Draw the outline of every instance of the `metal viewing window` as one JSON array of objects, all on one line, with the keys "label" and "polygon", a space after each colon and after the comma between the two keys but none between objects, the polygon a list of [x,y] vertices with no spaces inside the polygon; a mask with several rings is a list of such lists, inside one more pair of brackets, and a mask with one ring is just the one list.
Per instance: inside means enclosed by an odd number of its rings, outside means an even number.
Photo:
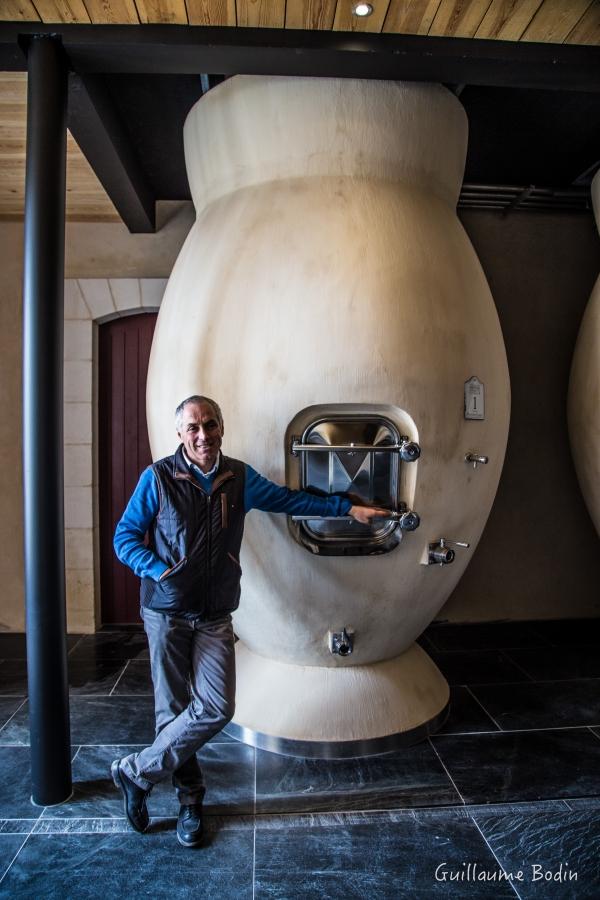
[{"label": "metal viewing window", "polygon": [[295,538],[313,552],[328,555],[354,555],[387,552],[400,542],[403,529],[411,530],[418,525],[418,516],[407,511],[406,505],[398,499],[401,461],[410,461],[419,457],[419,446],[403,436],[389,419],[374,414],[344,416],[332,415],[311,422],[300,438],[293,436],[289,452],[299,461],[301,489],[321,494],[339,494],[364,505],[379,506],[393,512],[390,517],[377,520],[367,527],[349,518],[329,518],[291,517],[291,528]]}]

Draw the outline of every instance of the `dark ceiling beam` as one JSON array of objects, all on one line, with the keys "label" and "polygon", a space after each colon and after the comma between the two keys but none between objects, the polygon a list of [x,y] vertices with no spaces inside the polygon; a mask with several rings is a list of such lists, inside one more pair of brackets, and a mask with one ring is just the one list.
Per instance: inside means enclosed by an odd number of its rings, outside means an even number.
[{"label": "dark ceiling beam", "polygon": [[201,73],[200,78],[202,94],[206,94],[210,90],[225,80],[226,76],[220,75]]},{"label": "dark ceiling beam", "polygon": [[0,69],[24,68],[24,59],[19,60],[13,45],[33,34],[59,33],[74,71],[83,74],[198,74],[203,73],[305,75],[429,81],[451,84],[488,85],[586,91],[600,91],[600,47],[388,34],[351,33],[278,29],[147,25],[139,26],[49,25],[19,22],[0,25]]},{"label": "dark ceiling beam", "polygon": [[147,233],[155,231],[155,197],[149,185],[131,142],[112,100],[100,76],[69,74],[68,127],[76,142],[93,169],[124,223],[132,233]]},{"label": "dark ceiling beam", "polygon": [[583,172],[573,180],[573,186],[590,186],[595,175],[600,169],[600,160],[597,160]]}]

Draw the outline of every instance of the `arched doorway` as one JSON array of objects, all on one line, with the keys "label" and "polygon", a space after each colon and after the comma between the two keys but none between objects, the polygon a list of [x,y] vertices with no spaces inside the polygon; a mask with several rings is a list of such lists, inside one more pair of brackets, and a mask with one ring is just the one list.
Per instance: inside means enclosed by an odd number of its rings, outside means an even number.
[{"label": "arched doorway", "polygon": [[114,530],[142,471],[151,461],[146,422],[146,375],[157,313],[144,313],[113,319],[100,325],[98,329],[98,423],[99,523],[101,609],[101,624],[127,624],[139,622],[139,580],[116,559],[112,545]]}]

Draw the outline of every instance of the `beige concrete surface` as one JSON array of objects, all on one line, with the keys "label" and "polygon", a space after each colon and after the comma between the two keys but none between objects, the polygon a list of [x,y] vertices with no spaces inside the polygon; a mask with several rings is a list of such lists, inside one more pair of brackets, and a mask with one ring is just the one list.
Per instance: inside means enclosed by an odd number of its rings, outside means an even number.
[{"label": "beige concrete surface", "polygon": [[400,657],[366,666],[339,668],[294,665],[290,662],[268,659],[253,653],[240,640],[236,646],[237,688],[235,724],[253,732],[288,740],[328,742],[363,741],[411,731],[438,715],[450,700],[448,684],[432,661],[419,645],[414,644]]},{"label": "beige concrete surface", "polygon": [[[465,114],[455,97],[440,87],[336,80],[238,77],[222,84],[194,107],[185,128],[186,159],[198,215],[169,281],[156,328],[148,379],[148,422],[153,455],[164,456],[174,445],[169,418],[178,400],[194,391],[217,397],[224,411],[226,449],[278,482],[285,481],[287,427],[298,412],[314,405],[364,404],[369,411],[386,404],[401,433],[406,417],[413,422],[423,454],[416,464],[414,498],[404,497],[421,516],[422,526],[387,555],[316,558],[290,538],[284,516],[250,513],[242,553],[244,602],[235,616],[236,632],[253,653],[285,662],[291,644],[295,664],[325,667],[360,666],[401,655],[439,611],[470,561],[490,510],[504,459],[510,403],[506,357],[495,306],[479,263],[455,213],[467,138]],[[428,543],[442,537],[470,543],[450,567],[421,565]],[[486,420],[466,421],[463,414],[464,383],[476,374],[486,388]],[[354,653],[345,659],[329,653],[328,634],[345,626],[356,631]],[[464,461],[469,450],[489,456],[489,464],[475,470]],[[222,162],[226,137],[228,166]]]},{"label": "beige concrete surface", "polygon": [[[584,499],[599,536],[600,532],[600,275],[593,290],[580,327],[574,354],[569,386],[568,403],[568,420],[572,454]],[[600,173],[597,173],[592,184],[592,195],[597,226],[600,232]]]}]

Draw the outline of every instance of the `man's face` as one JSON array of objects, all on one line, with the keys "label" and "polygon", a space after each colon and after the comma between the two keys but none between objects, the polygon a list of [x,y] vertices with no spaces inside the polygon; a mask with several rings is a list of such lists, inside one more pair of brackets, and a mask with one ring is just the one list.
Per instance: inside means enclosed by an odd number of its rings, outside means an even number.
[{"label": "man's face", "polygon": [[189,403],[184,406],[181,429],[178,434],[184,445],[188,458],[204,472],[210,471],[215,464],[222,443],[223,429],[212,406],[207,403]]}]

